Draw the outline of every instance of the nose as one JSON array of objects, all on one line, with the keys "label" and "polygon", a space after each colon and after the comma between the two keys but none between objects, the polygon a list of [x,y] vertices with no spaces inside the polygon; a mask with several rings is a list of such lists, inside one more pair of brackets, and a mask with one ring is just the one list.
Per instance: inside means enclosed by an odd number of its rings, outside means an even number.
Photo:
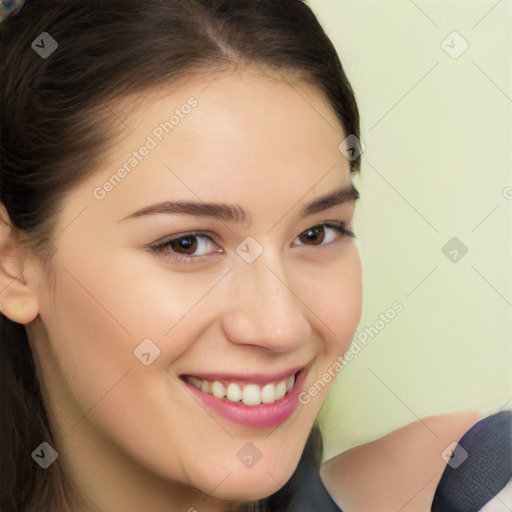
[{"label": "nose", "polygon": [[301,299],[299,292],[292,287],[277,259],[270,256],[268,252],[264,252],[257,260],[250,264],[239,261],[231,273],[229,287],[228,308],[223,317],[223,326],[226,336],[232,343],[244,345],[253,345],[279,352],[291,352],[311,337],[311,326],[305,315],[310,310]]}]

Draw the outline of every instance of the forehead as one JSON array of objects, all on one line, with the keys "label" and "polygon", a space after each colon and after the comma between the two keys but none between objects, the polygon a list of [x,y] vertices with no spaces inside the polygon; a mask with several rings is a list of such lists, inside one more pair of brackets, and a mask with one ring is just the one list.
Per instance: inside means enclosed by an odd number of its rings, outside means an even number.
[{"label": "forehead", "polygon": [[[203,150],[212,149],[208,144],[212,143],[220,149],[235,152],[238,147],[235,143],[243,143],[244,148],[252,147],[259,150],[258,144],[264,144],[268,150],[263,153],[267,158],[280,147],[281,153],[294,151],[311,150],[314,144],[319,152],[328,148],[335,151],[345,136],[341,123],[320,88],[302,80],[294,72],[271,71],[250,67],[235,71],[229,70],[209,74],[205,72],[169,85],[165,85],[130,98],[118,107],[124,111],[121,130],[126,145],[135,146],[142,135],[152,134],[166,146],[182,146],[185,138],[193,144],[201,141]],[[195,104],[193,108],[189,107],[192,97]]]}]

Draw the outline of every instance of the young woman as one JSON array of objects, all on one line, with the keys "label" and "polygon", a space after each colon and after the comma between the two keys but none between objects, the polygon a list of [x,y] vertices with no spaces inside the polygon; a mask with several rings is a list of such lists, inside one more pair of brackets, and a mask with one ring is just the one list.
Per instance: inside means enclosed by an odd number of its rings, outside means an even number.
[{"label": "young woman", "polygon": [[[141,511],[430,510],[447,464],[440,454],[472,428],[485,433],[478,413],[466,412],[427,418],[332,459],[321,468],[322,442],[315,420],[333,380],[319,392],[313,385],[327,373],[335,378],[336,364],[353,339],[362,311],[361,263],[351,224],[358,195],[351,176],[359,171],[359,115],[354,95],[333,46],[308,6],[300,0],[41,0],[28,2],[0,25],[2,42],[1,85],[2,126],[0,196],[0,290],[2,370],[2,511]],[[492,475],[495,495],[510,475]],[[510,433],[499,423],[499,440]],[[425,424],[438,435],[425,437]]]}]

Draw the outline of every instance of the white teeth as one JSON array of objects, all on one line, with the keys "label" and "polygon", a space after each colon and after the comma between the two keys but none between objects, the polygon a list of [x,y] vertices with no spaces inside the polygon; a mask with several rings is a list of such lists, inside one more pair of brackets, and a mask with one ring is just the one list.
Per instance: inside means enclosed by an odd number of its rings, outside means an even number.
[{"label": "white teeth", "polygon": [[211,386],[211,391],[213,395],[217,398],[224,398],[226,395],[226,389],[224,385],[218,381],[214,381],[212,385]]},{"label": "white teeth", "polygon": [[214,396],[219,399],[226,399],[233,402],[238,402],[242,401],[246,406],[253,406],[262,404],[270,404],[283,398],[286,394],[292,390],[295,384],[295,374],[286,379],[282,380],[276,384],[271,382],[262,386],[255,384],[245,384],[242,389],[239,384],[232,382],[226,386],[219,381],[215,381],[211,382],[193,377],[187,376],[185,380],[203,392]]},{"label": "white teeth", "polygon": [[286,393],[286,381],[282,381],[277,384],[275,393],[276,397],[276,400],[278,400],[284,397]]},{"label": "white teeth", "polygon": [[238,384],[234,383],[230,383],[227,388],[226,396],[228,400],[232,401],[233,402],[238,402],[240,401],[242,397],[242,393],[240,388]]},{"label": "white teeth", "polygon": [[188,381],[197,388],[200,389],[201,389],[201,380],[194,377],[188,377]]},{"label": "white teeth", "polygon": [[256,384],[249,384],[244,386],[242,394],[242,400],[244,404],[249,406],[261,404],[261,388]]},{"label": "white teeth", "polygon": [[263,404],[273,403],[276,401],[275,392],[275,385],[272,383],[268,384],[267,384],[262,388],[261,393],[261,400]]}]

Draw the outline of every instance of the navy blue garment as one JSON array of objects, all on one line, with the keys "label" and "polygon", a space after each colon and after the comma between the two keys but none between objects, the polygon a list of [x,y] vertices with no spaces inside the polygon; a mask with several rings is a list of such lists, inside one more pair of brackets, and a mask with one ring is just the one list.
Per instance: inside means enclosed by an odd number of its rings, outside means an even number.
[{"label": "navy blue garment", "polygon": [[321,481],[318,469],[310,458],[302,459],[299,465],[300,470],[296,477],[296,491],[292,499],[291,507],[286,510],[292,512],[343,512],[333,500],[331,496]]},{"label": "navy blue garment", "polygon": [[462,460],[467,454],[467,458],[457,467],[447,464],[437,487],[432,506],[431,512],[477,512],[506,486],[512,477],[512,411],[503,411],[480,420],[462,437],[453,453],[452,459]]}]

